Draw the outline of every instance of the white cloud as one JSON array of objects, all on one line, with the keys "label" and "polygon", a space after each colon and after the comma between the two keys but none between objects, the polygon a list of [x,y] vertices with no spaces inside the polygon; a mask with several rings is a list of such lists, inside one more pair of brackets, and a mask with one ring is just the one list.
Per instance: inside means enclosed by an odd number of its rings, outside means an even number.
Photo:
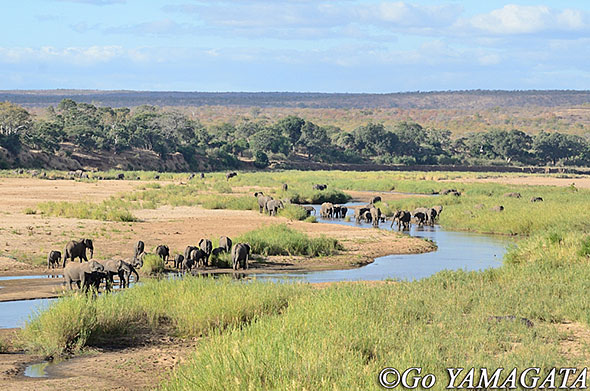
[{"label": "white cloud", "polygon": [[486,14],[476,15],[469,20],[462,23],[482,32],[486,33],[502,35],[525,34],[531,34],[547,32],[572,32],[586,30],[590,27],[589,19],[588,15],[579,10],[570,9],[558,10],[541,5],[527,6],[509,4],[500,9],[496,9]]}]

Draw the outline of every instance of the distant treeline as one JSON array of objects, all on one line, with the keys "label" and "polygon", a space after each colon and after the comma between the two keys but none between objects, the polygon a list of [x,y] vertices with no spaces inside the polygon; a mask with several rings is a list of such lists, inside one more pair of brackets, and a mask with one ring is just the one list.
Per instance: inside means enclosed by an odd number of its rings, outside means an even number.
[{"label": "distant treeline", "polygon": [[495,107],[517,107],[530,106],[551,107],[579,105],[590,102],[590,92],[569,90],[538,90],[518,91],[484,90],[391,93],[387,94],[270,92],[168,92],[146,91],[105,91],[83,90],[41,90],[39,91],[0,91],[0,101],[8,101],[27,107],[41,107],[56,106],[64,99],[73,99],[80,102],[116,107],[134,107],[146,104],[164,106],[230,106],[249,107],[334,108],[360,109],[367,108],[436,109],[489,109]]},{"label": "distant treeline", "polygon": [[133,109],[105,107],[64,99],[55,107],[50,107],[44,119],[36,119],[23,107],[8,102],[0,103],[0,145],[14,153],[25,147],[53,153],[59,150],[61,143],[69,142],[84,150],[108,151],[115,154],[133,148],[154,151],[164,160],[173,153],[180,153],[194,170],[204,158],[213,169],[237,167],[244,158],[254,159],[254,165],[260,168],[267,167],[272,160],[283,161],[294,159],[330,163],[430,164],[451,164],[474,165],[482,164],[571,165],[590,166],[590,142],[583,137],[553,132],[540,132],[533,136],[518,130],[496,130],[469,134],[453,140],[449,130],[423,128],[420,124],[412,122],[400,122],[391,127],[371,122],[348,133],[335,126],[320,126],[297,116],[289,116],[274,122],[245,119],[238,123],[224,123],[207,127],[181,113],[162,110],[155,106],[145,105]]}]

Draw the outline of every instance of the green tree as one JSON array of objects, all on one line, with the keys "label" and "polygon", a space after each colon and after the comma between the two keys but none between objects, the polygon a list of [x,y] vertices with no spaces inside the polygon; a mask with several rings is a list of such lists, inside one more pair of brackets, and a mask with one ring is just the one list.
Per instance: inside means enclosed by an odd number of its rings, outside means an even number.
[{"label": "green tree", "polygon": [[258,150],[260,151],[256,151],[255,156],[254,166],[258,168],[264,168],[268,167],[270,163],[267,154],[262,151]]}]

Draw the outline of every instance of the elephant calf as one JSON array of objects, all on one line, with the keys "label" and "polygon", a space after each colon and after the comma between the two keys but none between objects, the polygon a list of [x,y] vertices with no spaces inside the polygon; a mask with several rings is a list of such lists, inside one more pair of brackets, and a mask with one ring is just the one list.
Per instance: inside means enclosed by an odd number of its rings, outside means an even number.
[{"label": "elephant calf", "polygon": [[60,263],[62,255],[60,251],[51,250],[48,256],[47,260],[48,264],[48,269],[53,269],[57,268]]},{"label": "elephant calf", "polygon": [[177,254],[174,259],[174,268],[181,268],[185,258],[184,257],[182,254]]},{"label": "elephant calf", "polygon": [[232,250],[232,257],[233,269],[236,270],[239,268],[248,269],[248,259],[251,249],[250,245],[246,243],[237,243]]}]

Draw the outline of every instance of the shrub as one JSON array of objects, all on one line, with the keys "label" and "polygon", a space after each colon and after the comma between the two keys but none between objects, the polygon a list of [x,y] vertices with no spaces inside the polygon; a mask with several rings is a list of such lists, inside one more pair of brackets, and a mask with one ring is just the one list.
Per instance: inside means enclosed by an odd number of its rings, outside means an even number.
[{"label": "shrub", "polygon": [[254,166],[261,169],[268,167],[270,163],[267,155],[265,152],[258,150],[260,151],[256,151],[255,156]]},{"label": "shrub", "polygon": [[304,220],[308,217],[307,213],[303,208],[298,205],[292,204],[286,204],[284,208],[279,211],[279,216],[285,217],[292,220]]},{"label": "shrub", "polygon": [[586,257],[590,256],[590,236],[587,236],[582,239],[580,244],[580,248],[578,251],[578,255]]},{"label": "shrub", "polygon": [[155,274],[163,272],[165,267],[165,264],[162,258],[154,254],[147,254],[143,260],[143,266],[141,267],[141,271],[146,274]]},{"label": "shrub", "polygon": [[26,208],[24,212],[25,214],[30,215],[34,215],[38,212],[35,209],[31,208]]},{"label": "shrub", "polygon": [[332,255],[338,252],[342,248],[336,239],[326,237],[312,238],[303,233],[290,228],[285,224],[279,224],[265,227],[243,234],[236,240],[239,242],[245,242],[251,245],[253,253],[268,255],[291,255],[320,256]]}]

